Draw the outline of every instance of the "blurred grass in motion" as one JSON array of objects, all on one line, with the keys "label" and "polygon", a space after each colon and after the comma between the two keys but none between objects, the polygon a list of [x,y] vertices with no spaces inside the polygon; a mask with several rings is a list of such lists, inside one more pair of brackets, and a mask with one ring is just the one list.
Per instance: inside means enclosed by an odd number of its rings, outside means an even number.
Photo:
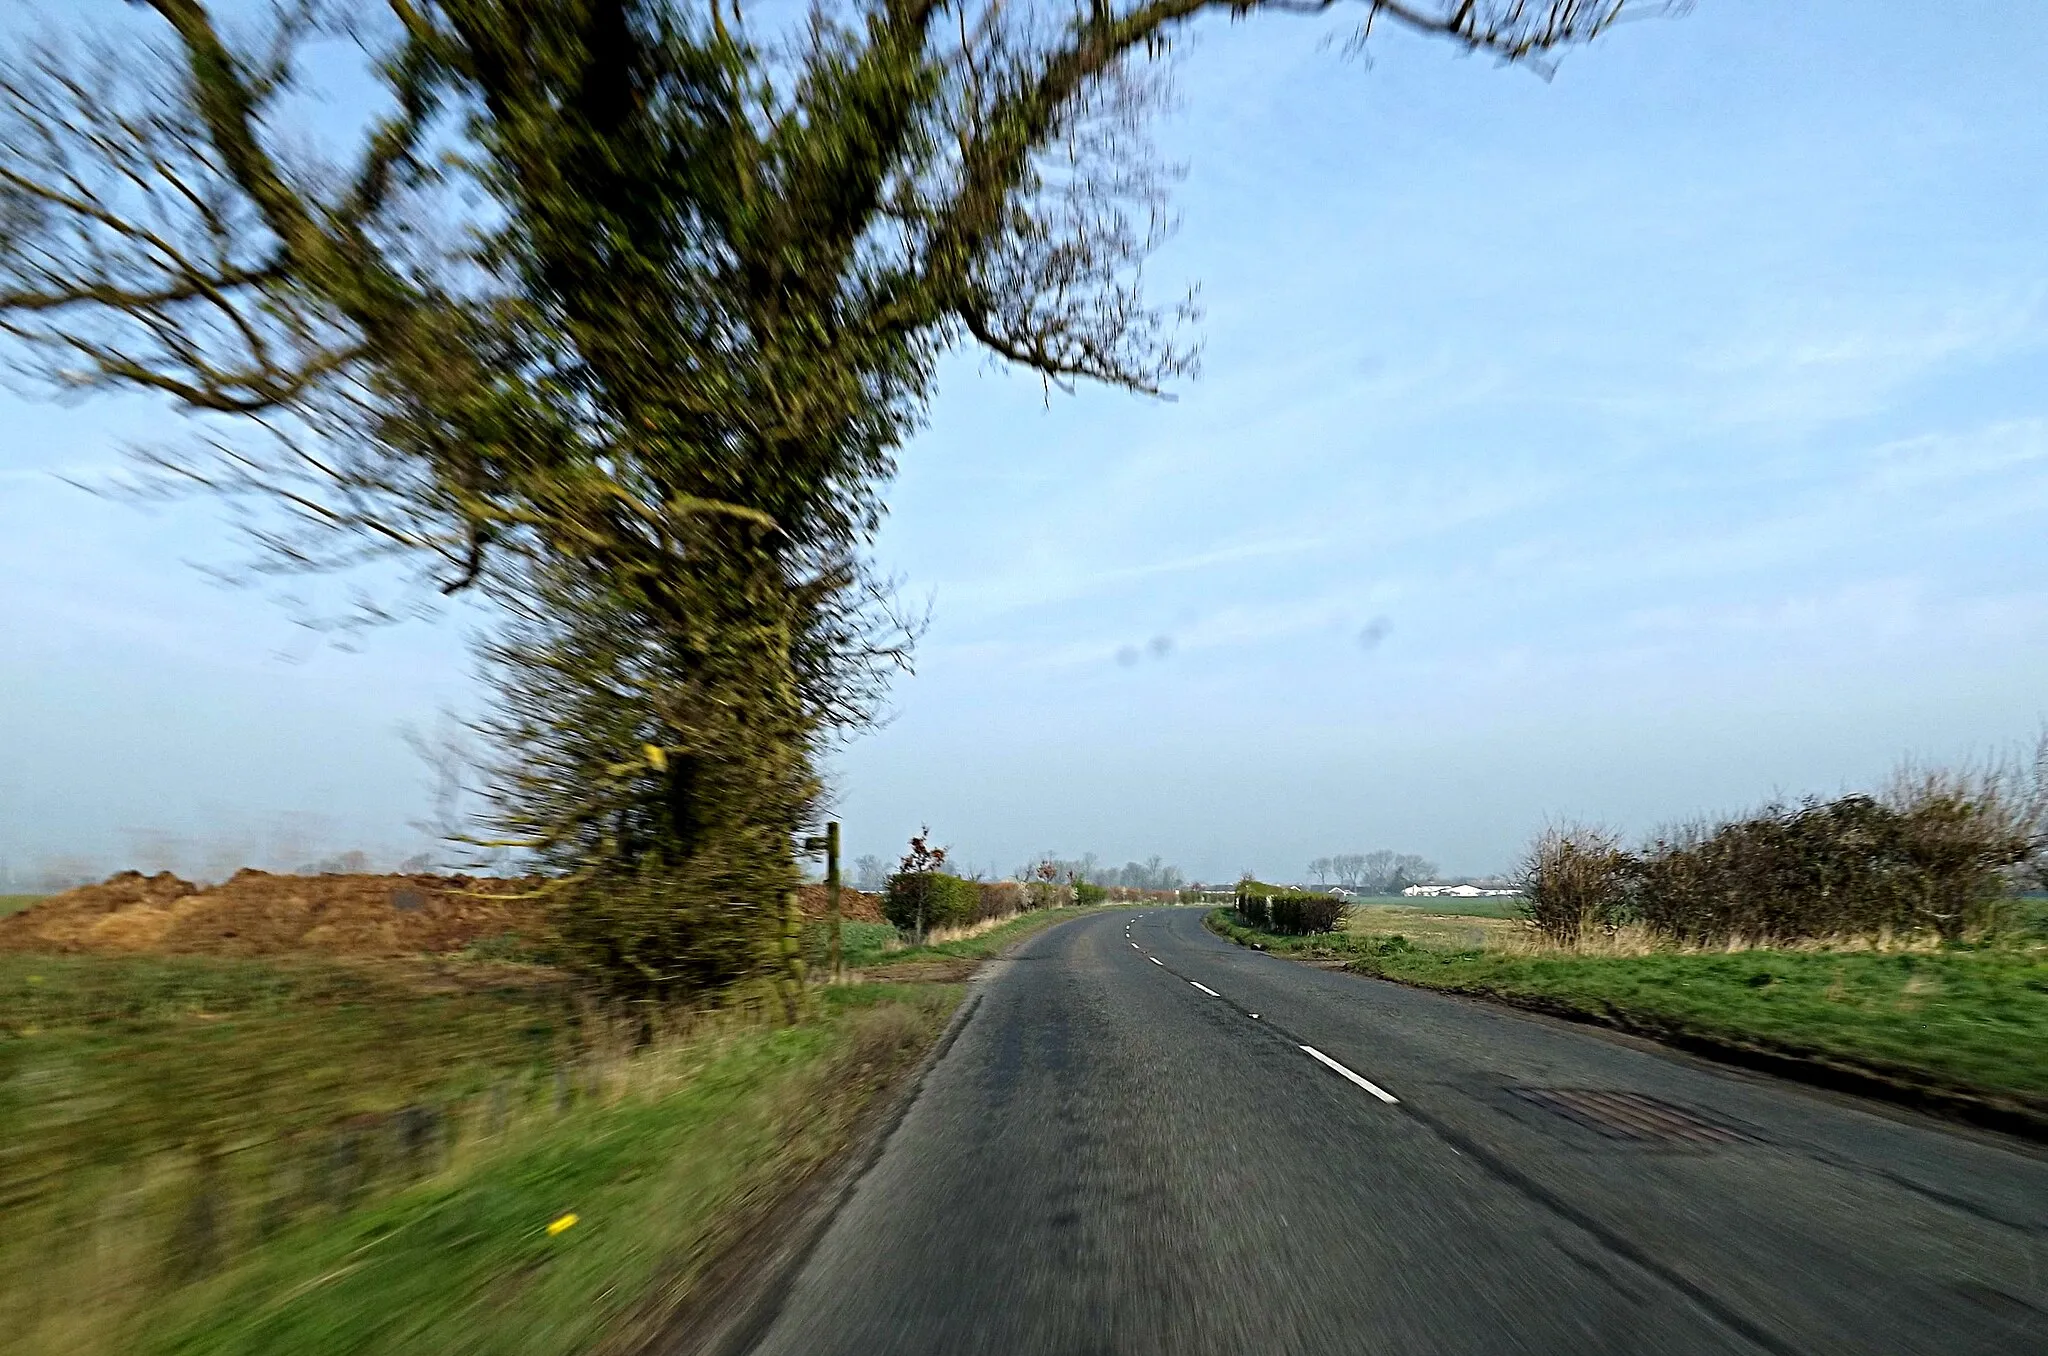
[{"label": "blurred grass in motion", "polygon": [[[0,1323],[9,1352],[557,1352],[578,1350],[630,1318],[656,1286],[672,1292],[774,1184],[836,1149],[871,1092],[927,1043],[959,996],[955,986],[839,986],[819,995],[811,1018],[793,1028],[748,1010],[688,1013],[595,1006],[553,972],[530,967],[438,963],[371,968],[182,958],[0,955],[0,1240]],[[546,1226],[573,1212],[578,1220],[550,1237]]]},{"label": "blurred grass in motion", "polygon": [[1851,1066],[1897,1082],[2001,1099],[2048,1111],[2048,952],[2025,930],[1994,944],[1921,949],[1827,948],[1683,950],[1668,948],[1634,955],[1586,953],[1492,940],[1491,945],[1430,944],[1428,932],[1354,931],[1316,939],[1274,937],[1246,929],[1229,911],[1217,910],[1209,924],[1225,936],[1281,954],[1341,959],[1359,973],[1615,1020],[1647,1032],[1698,1037]]},{"label": "blurred grass in motion", "polygon": [[[902,949],[898,931],[894,924],[849,920],[842,923],[842,964],[849,969],[861,968],[878,962],[891,951]],[[829,958],[830,925],[823,922],[811,922],[806,925],[804,939],[806,963],[815,971],[826,965]]]}]

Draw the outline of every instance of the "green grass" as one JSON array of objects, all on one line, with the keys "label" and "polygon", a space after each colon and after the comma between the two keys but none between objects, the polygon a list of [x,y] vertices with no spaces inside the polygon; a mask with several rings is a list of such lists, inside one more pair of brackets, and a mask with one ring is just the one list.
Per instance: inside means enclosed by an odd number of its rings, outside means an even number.
[{"label": "green grass", "polygon": [[974,960],[987,958],[1003,948],[1067,919],[1108,911],[1142,911],[1171,906],[1119,903],[1089,906],[1070,906],[1022,913],[987,931],[968,937],[888,952],[878,963],[894,965],[900,962],[943,958]]},{"label": "green grass", "polygon": [[25,909],[46,897],[39,894],[0,894],[0,918]]},{"label": "green grass", "polygon": [[[188,1290],[154,1324],[139,1350],[170,1356],[320,1356],[369,1351],[532,1356],[578,1353],[631,1318],[649,1292],[691,1274],[732,1227],[735,1204],[774,1180],[788,1181],[839,1147],[856,1112],[885,1075],[929,1041],[958,993],[889,994],[848,989],[827,994],[823,1018],[808,1025],[729,1036],[713,1059],[675,1093],[568,1116],[514,1151],[464,1176],[409,1192],[336,1228],[311,1229],[208,1283]],[[572,1212],[575,1225],[551,1237],[547,1224]]]},{"label": "green grass", "polygon": [[[1478,949],[1521,934],[1523,930],[1517,919],[1494,912],[1423,909],[1410,906],[1357,905],[1348,910],[1343,931],[1350,936],[1372,938],[1399,934],[1421,945],[1458,949]],[[1463,901],[1471,905],[1487,901]]]},{"label": "green grass", "polygon": [[1333,933],[1298,935],[1272,933],[1246,926],[1233,909],[1219,908],[1211,911],[1204,920],[1209,928],[1244,945],[1255,946],[1273,953],[1308,959],[1347,959],[1376,952],[1387,934],[1363,925],[1357,916],[1347,919],[1346,928]]},{"label": "green grass", "polygon": [[[886,922],[842,921],[842,964],[849,968],[859,968],[878,963],[891,948],[899,945],[898,929]],[[814,921],[805,927],[805,955],[807,964],[814,968],[826,965],[829,955],[829,924]]]},{"label": "green grass", "polygon": [[1220,932],[1283,954],[1340,957],[1358,971],[1420,985],[1531,1002],[1618,1020],[1651,1032],[1697,1036],[1849,1064],[1893,1078],[2048,1107],[2048,956],[2038,949],[2004,946],[1924,952],[1818,951],[1671,952],[1618,957],[1431,948],[1402,935],[1345,934],[1320,939],[1275,937],[1248,932],[1220,909],[1210,922]]},{"label": "green grass", "polygon": [[2038,895],[2026,895],[2015,901],[2013,931],[2016,939],[2033,942],[2048,942],[2048,896]]},{"label": "green grass", "polygon": [[[928,1044],[961,993],[958,985],[849,985],[817,990],[815,1016],[793,1028],[750,1013],[663,1014],[653,1023],[595,1006],[554,973],[507,964],[340,966],[185,958],[0,955],[0,1325],[10,1349],[41,1355],[117,1352],[570,1352],[624,1321],[652,1286],[686,1278],[768,1186],[836,1149],[872,1090]],[[543,1226],[570,1210],[580,1222],[556,1239]],[[429,1141],[403,1138],[425,1124]]]},{"label": "green grass", "polygon": [[323,965],[292,965],[193,957],[131,957],[0,954],[0,1180],[78,1171],[129,1158],[155,1145],[303,1130],[344,1116],[463,1096],[495,1080],[542,1069],[563,1050],[578,1016],[562,984],[538,984],[509,967],[501,984],[486,970],[465,985],[424,992],[415,976]]},{"label": "green grass", "polygon": [[[1106,909],[1133,909],[1162,906],[1117,904],[1097,906],[1067,907],[1022,913],[981,934],[919,946],[904,945],[903,935],[890,923],[842,922],[842,964],[849,970],[940,960],[978,960],[1057,922]],[[806,963],[813,968],[824,966],[828,955],[829,929],[822,921],[806,925],[804,944]]]},{"label": "green grass", "polygon": [[1911,953],[1754,951],[1723,954],[1662,954],[1639,957],[1533,957],[1412,950],[1362,958],[1354,968],[1431,986],[1553,1002],[1578,1010],[1625,1018],[1636,1024],[1838,1060],[1959,1090],[2029,1100],[2048,1108],[2048,962],[2038,955],[2000,950]]},{"label": "green grass", "polygon": [[1510,919],[1520,916],[1520,900],[1506,897],[1457,898],[1453,897],[1411,897],[1389,896],[1356,897],[1348,902],[1354,907],[1411,910],[1434,915]]}]

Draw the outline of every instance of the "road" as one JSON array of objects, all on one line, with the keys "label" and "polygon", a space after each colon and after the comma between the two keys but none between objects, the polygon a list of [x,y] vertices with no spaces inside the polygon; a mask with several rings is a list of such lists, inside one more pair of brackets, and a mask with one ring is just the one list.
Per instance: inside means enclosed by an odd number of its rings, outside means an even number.
[{"label": "road", "polygon": [[1030,1354],[1503,1353],[1931,1353],[2002,1356],[2048,1353],[2048,1160],[2032,1149],[1482,1004],[1308,967],[1239,948],[1203,930],[1200,909],[1096,914],[1043,932],[982,980],[972,1016],[801,1269],[756,1350],[765,1356]]}]

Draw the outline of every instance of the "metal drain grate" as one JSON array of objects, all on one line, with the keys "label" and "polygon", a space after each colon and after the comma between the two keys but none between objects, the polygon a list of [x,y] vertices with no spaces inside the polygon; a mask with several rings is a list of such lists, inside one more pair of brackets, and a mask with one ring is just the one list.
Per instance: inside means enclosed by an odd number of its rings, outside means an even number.
[{"label": "metal drain grate", "polygon": [[1607,1136],[1643,1142],[1689,1144],[1717,1144],[1750,1142],[1752,1137],[1731,1126],[1703,1119],[1699,1115],[1643,1095],[1628,1092],[1592,1089],[1546,1089],[1525,1087],[1514,1090],[1522,1098]]}]

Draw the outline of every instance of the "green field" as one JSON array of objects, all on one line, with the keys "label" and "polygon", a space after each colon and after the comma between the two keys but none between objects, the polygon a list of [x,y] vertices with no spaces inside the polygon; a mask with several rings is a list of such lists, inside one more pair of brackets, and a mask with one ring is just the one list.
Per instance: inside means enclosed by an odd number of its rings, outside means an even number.
[{"label": "green field", "polygon": [[[1349,935],[1370,938],[1401,935],[1418,944],[1457,949],[1475,949],[1498,944],[1525,931],[1517,919],[1499,911],[1425,909],[1409,905],[1356,904],[1347,911],[1343,930]],[[1446,901],[1471,905],[1491,903],[1491,901]]]},{"label": "green field", "polygon": [[1455,898],[1451,897],[1413,897],[1394,895],[1390,896],[1357,896],[1347,902],[1353,907],[1403,909],[1438,915],[1495,918],[1513,918],[1519,916],[1521,900],[1510,897]]},{"label": "green field", "polygon": [[[411,1351],[546,1354],[580,1351],[629,1324],[651,1290],[674,1293],[777,1183],[837,1150],[872,1094],[928,1045],[963,991],[955,984],[853,984],[814,990],[812,1015],[793,1027],[764,1011],[642,1013],[607,1010],[540,967],[466,963],[345,967],[173,958],[0,955],[0,1268],[0,1329],[21,1353]],[[578,1222],[552,1236],[546,1226],[572,1212]]]},{"label": "green field", "polygon": [[0,917],[18,912],[46,897],[39,894],[0,894]]},{"label": "green field", "polygon": [[1646,1033],[1693,1037],[1853,1067],[1894,1082],[2007,1101],[2048,1112],[2048,952],[2021,936],[2003,945],[1933,951],[1780,950],[1604,956],[1429,944],[1428,933],[1357,930],[1320,938],[1287,938],[1249,932],[1221,909],[1210,918],[1216,930],[1282,954],[1341,958],[1359,972],[1447,990],[1498,997],[1615,1021]]}]

